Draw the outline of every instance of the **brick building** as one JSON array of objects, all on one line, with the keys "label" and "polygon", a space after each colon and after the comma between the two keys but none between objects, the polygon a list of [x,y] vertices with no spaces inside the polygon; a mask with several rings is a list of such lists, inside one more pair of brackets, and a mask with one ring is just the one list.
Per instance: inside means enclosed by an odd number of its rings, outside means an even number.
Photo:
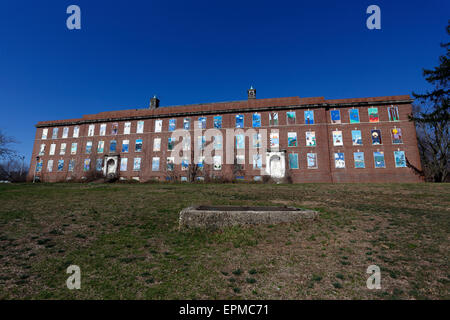
[{"label": "brick building", "polygon": [[[266,99],[256,99],[256,90],[252,88],[248,91],[248,99],[243,101],[212,103],[166,107],[159,107],[159,99],[152,97],[149,109],[136,109],[97,113],[74,119],[38,122],[29,176],[30,181],[36,176],[39,180],[52,182],[73,179],[87,179],[92,172],[122,179],[136,179],[140,181],[178,179],[183,181],[192,178],[190,162],[200,164],[195,179],[210,177],[249,180],[262,180],[264,175],[277,179],[290,178],[295,182],[417,182],[421,180],[406,164],[406,159],[416,167],[421,168],[414,124],[408,120],[412,101],[408,95],[364,98],[326,100],[322,97],[307,98],[293,97]],[[173,134],[183,128],[191,137],[183,146],[186,155],[180,160],[174,159],[174,150],[182,144]],[[213,146],[212,161],[205,161],[201,156],[208,145]],[[201,150],[194,155],[194,150]]]}]

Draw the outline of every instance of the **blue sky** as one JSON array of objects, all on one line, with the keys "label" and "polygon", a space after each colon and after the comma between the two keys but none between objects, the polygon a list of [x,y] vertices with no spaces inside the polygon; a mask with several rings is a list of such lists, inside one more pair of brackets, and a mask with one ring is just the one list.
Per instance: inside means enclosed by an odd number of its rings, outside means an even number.
[{"label": "blue sky", "polygon": [[[448,40],[445,31],[450,10],[450,2],[442,0],[414,1],[282,1],[187,1],[126,1],[74,0],[0,1],[0,130],[21,142],[15,147],[29,161],[35,135],[35,124],[39,121],[80,117],[84,114],[115,110],[147,107],[150,97],[155,93],[161,98],[161,106],[246,99],[246,90],[251,84],[256,88],[258,99],[288,96],[342,98],[404,94],[425,91],[428,87],[421,74],[423,68],[434,67],[443,51],[438,44]],[[67,30],[66,25],[66,9],[71,3],[81,7],[81,30]],[[381,30],[367,30],[366,25],[366,7],[376,3],[381,9]]]}]

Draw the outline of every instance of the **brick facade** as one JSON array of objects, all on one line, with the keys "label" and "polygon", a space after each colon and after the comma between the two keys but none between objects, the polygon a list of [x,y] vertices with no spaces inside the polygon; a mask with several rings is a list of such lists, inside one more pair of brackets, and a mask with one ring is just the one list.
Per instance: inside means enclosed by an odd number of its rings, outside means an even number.
[{"label": "brick facade", "polygon": [[[261,115],[261,126],[254,130],[267,129],[267,140],[272,130],[279,130],[279,146],[286,156],[287,174],[296,182],[417,182],[422,180],[408,167],[396,167],[394,159],[394,151],[403,151],[409,162],[419,168],[421,168],[414,124],[407,119],[411,111],[411,98],[407,96],[397,96],[351,99],[327,100],[321,97],[315,98],[304,98],[294,97],[270,99],[250,99],[242,101],[130,110],[107,112],[84,116],[78,119],[38,122],[37,127],[28,180],[32,180],[37,165],[36,156],[42,163],[42,169],[35,174],[42,180],[50,182],[63,181],[70,177],[80,179],[87,174],[84,168],[85,159],[91,159],[91,168],[95,169],[97,159],[103,159],[108,154],[128,159],[127,171],[117,171],[120,177],[130,179],[137,176],[141,182],[151,179],[167,180],[166,159],[172,155],[168,148],[168,138],[173,134],[169,130],[169,119],[176,119],[176,129],[182,129],[184,118],[191,118],[191,133],[199,117],[206,117],[206,129],[213,128],[214,116],[222,116],[222,163],[225,163],[227,137],[225,131],[236,127],[236,115],[240,114],[244,116],[244,130],[252,128],[252,119],[254,112]],[[248,158],[248,148],[252,141],[245,139],[246,159],[243,178],[248,181],[261,176],[261,171],[254,169]],[[233,178],[232,164],[223,164],[221,170],[210,171],[216,176]],[[353,152],[364,152],[364,168],[355,168]],[[400,128],[402,135],[402,144],[394,144],[391,135],[392,128]],[[307,153],[317,154],[317,168],[307,168]],[[345,168],[335,168],[335,153],[343,153],[345,158]],[[352,145],[352,130],[361,130],[362,145]],[[384,167],[375,167],[374,152],[384,152]],[[369,122],[368,109],[374,107],[378,109],[379,122]],[[371,130],[380,130],[382,144],[372,145]],[[298,154],[298,169],[289,169],[289,154]],[[399,117],[398,121],[390,121],[387,109],[391,107],[397,107]],[[306,132],[315,132],[316,146],[306,146]],[[349,112],[352,108],[358,110],[360,123],[350,123]],[[343,143],[337,147],[333,143],[333,131],[341,131]],[[296,132],[297,146],[288,146],[288,132]],[[314,111],[314,124],[305,124],[305,111]],[[278,113],[278,126],[269,126],[269,113]],[[152,157],[160,157],[159,171],[152,171]],[[174,171],[180,177],[188,175],[186,171],[181,170],[181,165],[174,165]],[[340,111],[340,123],[332,123],[331,112]],[[161,138],[161,151],[153,151],[154,138]],[[133,162],[134,158],[141,158],[140,171],[133,171]],[[295,112],[295,123],[288,123],[287,112]],[[162,132],[155,132],[155,122],[162,119]],[[137,139],[142,139],[142,152],[134,150]],[[116,152],[110,152],[109,148],[111,139],[117,142]],[[98,141],[104,141],[104,153],[97,153]],[[128,152],[121,152],[124,139],[129,141]],[[138,121],[144,121],[143,132],[137,133]],[[130,134],[124,134],[125,123],[131,123]],[[100,135],[101,124],[106,124],[106,135]],[[85,152],[87,142],[92,142],[90,155]],[[111,134],[115,122],[119,125],[117,134]],[[76,154],[71,154],[72,143],[77,143]],[[191,151],[197,142],[192,134],[191,141]],[[73,137],[75,127],[79,127],[79,137]],[[93,124],[94,128],[93,135],[89,137],[88,130]],[[62,143],[66,144],[65,154],[60,154]],[[48,172],[48,163],[53,160],[52,172]],[[73,159],[74,170],[69,172],[69,163]],[[39,156],[41,145],[45,145],[45,152]],[[54,128],[58,128],[56,139],[52,137]],[[63,160],[62,169],[58,172],[58,163]],[[43,132],[48,129],[47,138],[43,140]],[[68,136],[63,138],[63,131],[68,129]],[[54,154],[50,154],[52,143],[55,147]]]}]

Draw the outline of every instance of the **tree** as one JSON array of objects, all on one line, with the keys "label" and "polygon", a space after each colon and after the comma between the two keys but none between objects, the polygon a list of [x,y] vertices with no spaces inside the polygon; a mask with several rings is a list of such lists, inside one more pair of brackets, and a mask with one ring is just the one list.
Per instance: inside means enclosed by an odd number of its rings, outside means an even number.
[{"label": "tree", "polygon": [[14,138],[7,136],[0,130],[0,160],[3,160],[12,157],[16,155],[16,152],[12,149],[10,148],[10,144],[16,143],[16,141]]},{"label": "tree", "polygon": [[[440,65],[432,69],[424,69],[423,72],[424,79],[433,86],[433,90],[422,94],[412,93],[418,102],[413,109],[413,113],[410,117],[410,121],[415,121],[417,132],[419,150],[423,168],[422,172],[408,163],[415,171],[424,175],[429,180],[437,182],[443,182],[447,181],[449,174],[449,142],[450,138],[449,133],[449,94],[450,90],[449,86],[450,64],[450,42],[440,45],[446,49],[446,54],[439,57]],[[446,30],[448,35],[450,35],[450,20]]]}]

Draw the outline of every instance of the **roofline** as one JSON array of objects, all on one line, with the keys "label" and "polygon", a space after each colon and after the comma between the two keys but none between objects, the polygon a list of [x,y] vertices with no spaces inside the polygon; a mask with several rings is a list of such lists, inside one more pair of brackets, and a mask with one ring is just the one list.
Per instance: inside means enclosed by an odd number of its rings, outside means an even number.
[{"label": "roofline", "polygon": [[[358,107],[363,106],[397,104],[411,104],[415,99],[393,99],[395,100],[365,101],[342,103],[329,103],[305,104],[286,105],[282,106],[259,107],[237,108],[221,110],[209,110],[201,111],[183,112],[149,115],[120,117],[97,119],[84,119],[61,122],[36,124],[35,128],[65,126],[69,125],[119,121],[153,119],[178,117],[183,116],[199,116],[204,115],[238,113],[258,111],[270,111],[274,110],[297,109],[319,108],[323,108],[327,109],[332,108]],[[166,108],[170,109],[172,106],[170,107],[162,107],[162,109]],[[208,105],[206,102],[201,105]]]}]

